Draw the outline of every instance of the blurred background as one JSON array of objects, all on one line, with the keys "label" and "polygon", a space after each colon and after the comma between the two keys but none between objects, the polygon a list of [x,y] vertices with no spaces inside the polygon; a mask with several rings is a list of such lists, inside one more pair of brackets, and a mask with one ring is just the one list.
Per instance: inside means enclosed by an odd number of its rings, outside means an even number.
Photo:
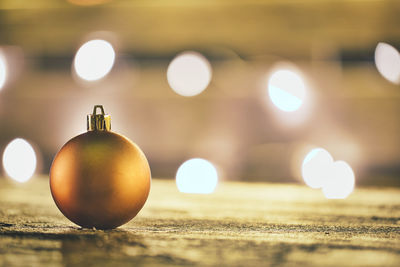
[{"label": "blurred background", "polygon": [[400,49],[400,3],[396,0],[290,0],[278,1],[216,0],[190,1],[168,0],[149,1],[139,0],[2,0],[0,4],[0,145],[2,152],[14,138],[22,138],[28,141],[36,152],[38,165],[36,172],[46,174],[58,149],[71,138],[86,131],[86,115],[92,112],[94,105],[101,104],[112,117],[112,130],[128,137],[140,146],[148,158],[154,178],[174,178],[179,166],[190,158],[205,158],[216,166],[220,179],[271,182],[300,182],[303,159],[312,148],[319,147],[328,150],[334,159],[345,161],[352,167],[358,185],[400,186],[400,87],[400,56],[396,49]]}]

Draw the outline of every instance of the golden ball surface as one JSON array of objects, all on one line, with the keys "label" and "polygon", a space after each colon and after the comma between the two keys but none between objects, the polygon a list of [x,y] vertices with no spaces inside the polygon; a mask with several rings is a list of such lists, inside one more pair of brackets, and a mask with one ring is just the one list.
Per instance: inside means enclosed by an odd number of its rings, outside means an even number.
[{"label": "golden ball surface", "polygon": [[62,213],[73,222],[85,228],[110,229],[117,227],[127,222],[137,215],[147,199],[150,190],[151,176],[149,165],[145,156],[138,146],[123,136],[109,131],[89,131],[73,138],[64,145],[55,157],[50,170],[50,188],[54,201]]}]

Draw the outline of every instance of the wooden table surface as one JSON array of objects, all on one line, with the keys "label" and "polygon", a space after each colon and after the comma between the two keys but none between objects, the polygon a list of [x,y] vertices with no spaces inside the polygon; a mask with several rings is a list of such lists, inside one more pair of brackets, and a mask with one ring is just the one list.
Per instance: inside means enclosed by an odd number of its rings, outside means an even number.
[{"label": "wooden table surface", "polygon": [[124,226],[108,231],[82,229],[67,220],[58,210],[51,197],[48,184],[48,177],[35,177],[24,184],[18,184],[5,178],[0,178],[0,266],[166,266],[171,265],[224,266],[400,266],[400,190],[393,188],[358,188],[347,200],[326,200],[320,190],[313,190],[301,185],[223,182],[212,195],[194,195],[178,193],[174,181],[153,179],[151,193],[145,206],[138,216]]}]

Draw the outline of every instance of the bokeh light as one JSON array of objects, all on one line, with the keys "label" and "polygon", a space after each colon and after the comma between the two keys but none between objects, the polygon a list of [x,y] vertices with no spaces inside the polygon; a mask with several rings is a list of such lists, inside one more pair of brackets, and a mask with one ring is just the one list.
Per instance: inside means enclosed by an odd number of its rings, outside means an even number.
[{"label": "bokeh light", "polygon": [[307,154],[303,161],[302,166],[302,176],[304,181],[309,187],[314,188],[320,188],[324,185],[331,167],[333,163],[333,159],[329,152],[322,148],[314,148]]},{"label": "bokeh light", "polygon": [[35,172],[37,164],[36,154],[34,150],[30,144],[26,140],[18,138],[10,142],[6,147],[3,153],[3,166],[5,171],[8,176],[15,180],[19,182],[25,182],[29,180]]},{"label": "bokeh light", "polygon": [[213,164],[208,161],[204,159],[199,158],[195,158],[186,161],[180,166],[177,172],[176,177],[176,181],[177,187],[179,191],[185,193],[208,194],[212,193],[215,189],[217,185],[218,181],[218,176],[217,171]]},{"label": "bokeh light", "polygon": [[100,79],[107,75],[111,70],[114,64],[115,58],[115,52],[113,46],[108,42],[104,40],[96,39],[87,42],[80,47],[75,56],[74,63],[74,68],[77,75],[81,78],[87,81],[95,81]]},{"label": "bokeh light", "polygon": [[326,198],[331,199],[342,199],[346,198],[353,192],[355,183],[355,176],[353,171],[349,164],[343,161],[336,161],[331,165],[330,169],[327,173],[328,176],[324,183],[323,188],[322,186],[322,191]]},{"label": "bokeh light", "polygon": [[171,62],[168,67],[167,74],[167,79],[170,86],[177,94],[188,97],[197,95],[204,91],[210,83],[212,75],[212,71],[211,66],[209,62],[204,56],[199,53],[195,52],[185,52],[176,56]]},{"label": "bokeh light", "polygon": [[7,67],[6,60],[3,54],[0,51],[0,91],[3,88],[6,82],[7,76]]},{"label": "bokeh light", "polygon": [[392,46],[386,43],[380,42],[377,46],[375,50],[375,63],[377,68],[379,72],[384,78],[393,83],[398,84],[400,83],[400,53]]},{"label": "bokeh light", "polygon": [[272,73],[268,81],[268,92],[271,102],[278,108],[283,111],[288,112],[292,112],[298,110],[302,105],[306,95],[306,90],[305,85],[300,75],[291,70],[285,69],[281,69]]}]

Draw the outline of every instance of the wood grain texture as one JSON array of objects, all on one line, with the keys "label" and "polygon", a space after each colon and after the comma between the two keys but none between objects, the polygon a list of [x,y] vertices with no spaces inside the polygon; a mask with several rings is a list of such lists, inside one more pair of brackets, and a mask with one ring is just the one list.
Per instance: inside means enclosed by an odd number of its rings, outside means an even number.
[{"label": "wood grain texture", "polygon": [[213,195],[187,195],[178,192],[173,181],[153,180],[151,193],[148,202],[138,216],[124,226],[110,231],[84,230],[69,222],[57,209],[51,198],[47,177],[36,177],[25,184],[16,184],[6,179],[0,179],[0,266],[186,266],[190,265],[207,266],[340,266],[398,266],[400,262],[400,189],[359,188],[346,200],[335,201],[324,199],[322,193],[299,185],[263,184],[259,183],[221,183]]}]

